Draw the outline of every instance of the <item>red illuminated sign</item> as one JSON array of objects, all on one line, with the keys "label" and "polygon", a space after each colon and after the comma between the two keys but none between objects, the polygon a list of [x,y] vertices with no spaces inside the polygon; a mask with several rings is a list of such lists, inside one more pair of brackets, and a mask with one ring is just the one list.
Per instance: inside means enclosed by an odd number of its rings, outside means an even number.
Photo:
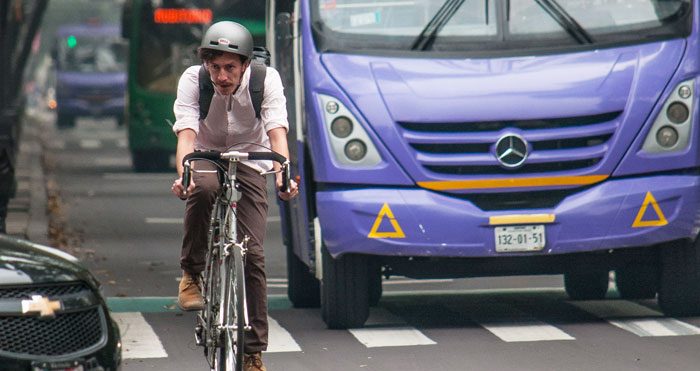
[{"label": "red illuminated sign", "polygon": [[154,15],[154,23],[171,24],[207,24],[211,23],[213,16],[211,9],[188,9],[166,8],[160,8],[155,10]]}]

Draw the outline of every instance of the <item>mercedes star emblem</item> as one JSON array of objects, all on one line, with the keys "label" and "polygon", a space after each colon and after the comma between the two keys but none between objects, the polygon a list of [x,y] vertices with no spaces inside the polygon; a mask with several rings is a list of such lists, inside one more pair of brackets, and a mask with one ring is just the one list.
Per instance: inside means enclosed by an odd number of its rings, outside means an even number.
[{"label": "mercedes star emblem", "polygon": [[508,168],[516,168],[523,164],[528,155],[528,148],[527,143],[521,136],[514,134],[506,134],[499,138],[495,147],[495,156],[501,165]]}]

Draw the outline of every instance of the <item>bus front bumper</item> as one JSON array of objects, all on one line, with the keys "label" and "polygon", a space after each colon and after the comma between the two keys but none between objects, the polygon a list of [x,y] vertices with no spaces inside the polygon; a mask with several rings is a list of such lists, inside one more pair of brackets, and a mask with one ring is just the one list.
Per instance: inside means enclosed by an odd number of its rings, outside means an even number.
[{"label": "bus front bumper", "polygon": [[[469,201],[423,189],[401,189],[371,188],[348,190],[329,190],[316,193],[317,207],[323,241],[331,254],[358,253],[387,256],[459,257],[527,256],[561,254],[647,246],[683,238],[694,239],[700,230],[700,177],[693,175],[669,175],[606,181],[567,197],[555,207],[546,209],[483,211]],[[525,226],[526,230],[543,231],[543,246],[535,247],[511,246],[497,245],[498,236],[513,235],[513,226]]]}]

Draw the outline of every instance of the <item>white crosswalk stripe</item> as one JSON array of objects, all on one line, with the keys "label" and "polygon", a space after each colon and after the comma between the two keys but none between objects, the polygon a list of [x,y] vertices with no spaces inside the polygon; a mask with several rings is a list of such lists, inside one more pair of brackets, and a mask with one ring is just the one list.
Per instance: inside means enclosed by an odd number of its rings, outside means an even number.
[{"label": "white crosswalk stripe", "polygon": [[[471,319],[485,329],[505,342],[523,342],[546,341],[575,340],[575,338],[562,330],[554,326],[541,321],[530,314],[523,312],[514,306],[503,303],[490,303],[486,306],[470,307],[468,312]],[[464,308],[453,307],[450,308],[455,311],[464,311]]]},{"label": "white crosswalk stripe", "polygon": [[[463,313],[490,333],[506,343],[575,340],[576,338],[556,326],[547,323],[531,313],[523,312],[515,306],[504,303],[488,303],[487,305],[472,307],[448,306],[449,309]],[[659,312],[637,303],[621,300],[604,300],[602,301],[575,301],[565,302],[606,321],[616,327],[641,337],[700,335],[700,328],[673,318],[666,318]],[[347,333],[367,348],[374,348],[437,345],[439,342],[429,337],[418,329],[407,324],[403,319],[380,307],[370,309],[370,317],[363,328],[348,329]],[[112,313],[121,330],[123,346],[123,355],[125,359],[151,358],[161,358],[168,357],[158,336],[140,313],[136,312]],[[303,352],[302,348],[292,334],[273,318],[268,316],[269,328],[269,343],[267,353]]]},{"label": "white crosswalk stripe", "polygon": [[418,330],[412,327],[406,325],[404,321],[385,310],[381,308],[371,308],[370,316],[364,328],[352,329],[348,330],[357,340],[368,348],[385,347],[427,345],[436,344],[436,342],[426,336]]},{"label": "white crosswalk stripe", "polygon": [[99,148],[103,145],[102,144],[101,140],[97,139],[81,139],[79,143],[80,143],[80,147],[84,149],[95,149]]},{"label": "white crosswalk stripe", "polygon": [[289,352],[299,352],[302,350],[290,333],[285,329],[275,320],[271,317],[268,316],[269,332],[268,336],[269,340],[268,348],[266,352],[268,353]]},{"label": "white crosswalk stripe", "polygon": [[122,313],[112,313],[111,316],[117,323],[120,330],[122,342],[122,357],[125,359],[150,358],[165,358],[168,356],[160,340],[152,328],[141,314],[137,312],[124,312]]},{"label": "white crosswalk stripe", "polygon": [[700,328],[673,318],[669,318],[663,317],[663,314],[641,305],[633,302],[620,300],[604,300],[600,301],[582,301],[572,302],[570,303],[597,317],[605,320],[611,324],[619,328],[641,337],[700,335]]}]

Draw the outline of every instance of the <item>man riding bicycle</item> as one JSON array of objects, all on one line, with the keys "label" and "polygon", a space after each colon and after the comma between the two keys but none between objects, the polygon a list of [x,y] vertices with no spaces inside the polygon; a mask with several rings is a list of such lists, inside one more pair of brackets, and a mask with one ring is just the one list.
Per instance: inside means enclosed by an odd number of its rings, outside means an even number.
[{"label": "man riding bicycle", "polygon": [[[192,66],[183,73],[179,81],[174,110],[176,120],[173,129],[177,136],[176,164],[179,178],[172,184],[172,192],[181,199],[186,199],[183,242],[180,261],[183,275],[179,285],[178,304],[183,311],[202,310],[203,304],[199,276],[204,269],[207,246],[207,235],[213,202],[220,185],[216,165],[205,161],[198,162],[189,187],[185,190],[182,184],[183,156],[196,150],[205,151],[209,150],[224,151],[233,148],[242,151],[259,151],[268,148],[288,158],[289,154],[286,136],[288,128],[286,105],[281,79],[277,71],[270,67],[265,68],[264,93],[258,116],[256,114],[248,87],[251,77],[250,63],[253,56],[253,40],[249,31],[237,22],[223,21],[211,25],[204,35],[198,53],[214,87],[214,94],[203,120],[200,115],[200,66]],[[279,164],[268,161],[244,161],[238,165],[237,176],[240,182],[242,195],[237,208],[239,236],[249,236],[245,267],[246,298],[251,329],[245,337],[245,370],[265,370],[260,355],[267,347],[268,336],[266,278],[264,268],[263,239],[265,235],[268,206],[266,180],[262,173],[272,170],[279,170]],[[297,185],[292,181],[288,192],[279,191],[278,196],[285,201],[298,195]],[[277,189],[282,189],[282,176],[277,172],[276,181]]]}]

